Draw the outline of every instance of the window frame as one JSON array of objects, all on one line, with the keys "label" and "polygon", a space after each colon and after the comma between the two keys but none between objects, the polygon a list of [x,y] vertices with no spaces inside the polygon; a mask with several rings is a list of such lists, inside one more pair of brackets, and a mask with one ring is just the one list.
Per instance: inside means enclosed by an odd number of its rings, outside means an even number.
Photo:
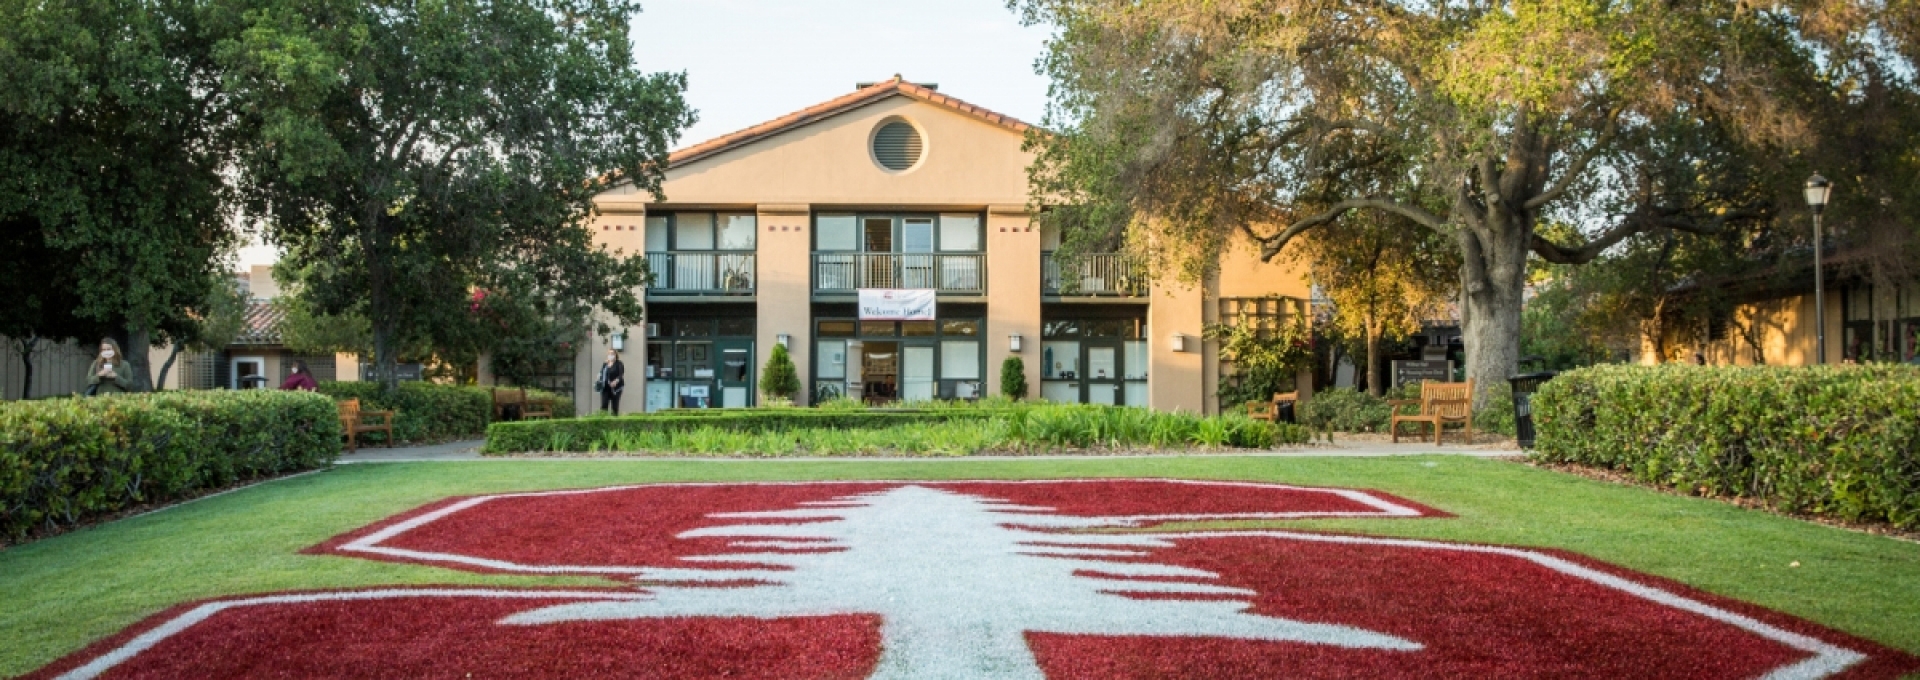
[{"label": "window frame", "polygon": [[[750,210],[687,210],[683,211],[663,211],[659,213],[649,213],[646,217],[650,219],[657,217],[665,219],[665,238],[666,246],[664,250],[645,250],[649,253],[708,253],[731,254],[756,253],[758,244],[758,214]],[[713,247],[703,249],[685,249],[679,243],[679,217],[683,214],[708,216],[707,232]],[[744,216],[752,219],[752,226],[747,230],[752,236],[753,242],[746,248],[722,248],[721,231],[722,220],[734,216]]]}]

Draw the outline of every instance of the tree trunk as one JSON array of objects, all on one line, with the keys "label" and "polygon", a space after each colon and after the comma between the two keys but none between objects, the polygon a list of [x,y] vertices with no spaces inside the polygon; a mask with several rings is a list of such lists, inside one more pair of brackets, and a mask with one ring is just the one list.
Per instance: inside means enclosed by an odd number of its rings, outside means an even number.
[{"label": "tree trunk", "polygon": [[133,392],[153,392],[153,377],[150,368],[151,330],[143,323],[136,323],[129,326],[125,351],[127,355],[125,359],[135,370]]},{"label": "tree trunk", "polygon": [[1367,385],[1368,392],[1375,396],[1385,395],[1384,376],[1385,371],[1379,370],[1381,361],[1380,352],[1381,339],[1379,330],[1369,323],[1367,328],[1365,341],[1366,349],[1366,360],[1368,368]]},{"label": "tree trunk", "polygon": [[34,367],[32,363],[32,357],[37,351],[41,339],[36,335],[32,335],[20,340],[16,340],[23,363],[23,379],[21,397],[22,401],[31,398],[31,389],[33,380]]},{"label": "tree trunk", "polygon": [[375,356],[375,379],[382,387],[383,391],[390,393],[397,391],[397,358],[395,354],[392,331],[385,323],[376,323],[373,329]]},{"label": "tree trunk", "polygon": [[1474,383],[1475,408],[1485,407],[1489,396],[1517,370],[1520,351],[1521,320],[1531,229],[1525,217],[1497,211],[1487,217],[1487,229],[1463,228],[1460,233],[1466,263],[1462,268],[1462,308],[1466,377]]},{"label": "tree trunk", "polygon": [[155,380],[155,386],[163,388],[166,382],[169,373],[177,358],[180,354],[182,349],[182,344],[176,341],[172,345],[171,349],[167,358],[163,363]]}]

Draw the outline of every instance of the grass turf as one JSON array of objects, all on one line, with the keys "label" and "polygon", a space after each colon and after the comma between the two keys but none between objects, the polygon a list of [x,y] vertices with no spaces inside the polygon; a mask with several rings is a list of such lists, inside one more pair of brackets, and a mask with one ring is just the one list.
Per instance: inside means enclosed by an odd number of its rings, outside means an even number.
[{"label": "grass turf", "polygon": [[168,606],[200,598],[267,591],[403,584],[610,585],[595,578],[483,575],[432,567],[297,553],[338,534],[445,496],[658,481],[1104,477],[1180,477],[1253,480],[1378,489],[1453,512],[1457,518],[1219,522],[1181,526],[1289,527],[1566,549],[1792,614],[1920,654],[1920,545],[1810,524],[1706,500],[1678,497],[1502,462],[1450,456],[1375,458],[1204,457],[1009,461],[505,461],[353,465],[274,482],[0,552],[0,676],[25,673]]}]

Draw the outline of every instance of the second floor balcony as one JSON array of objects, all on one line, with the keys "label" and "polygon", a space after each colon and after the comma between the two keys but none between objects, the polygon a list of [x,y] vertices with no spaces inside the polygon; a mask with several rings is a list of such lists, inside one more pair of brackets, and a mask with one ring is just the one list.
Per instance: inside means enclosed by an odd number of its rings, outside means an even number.
[{"label": "second floor balcony", "polygon": [[1145,266],[1134,256],[1122,253],[1087,253],[1071,259],[1064,258],[1051,251],[1041,252],[1042,294],[1046,296],[1074,297],[1086,296],[1139,297],[1149,293],[1149,275]]},{"label": "second floor balcony", "polygon": [[815,293],[850,294],[859,289],[933,289],[941,293],[965,295],[983,295],[986,291],[986,255],[979,253],[950,254],[916,253],[815,253],[813,277]]},{"label": "second floor balcony", "polygon": [[681,251],[677,252],[647,252],[647,261],[653,281],[646,291],[649,296],[748,296],[755,294],[756,278],[756,254],[751,252],[705,251]]}]

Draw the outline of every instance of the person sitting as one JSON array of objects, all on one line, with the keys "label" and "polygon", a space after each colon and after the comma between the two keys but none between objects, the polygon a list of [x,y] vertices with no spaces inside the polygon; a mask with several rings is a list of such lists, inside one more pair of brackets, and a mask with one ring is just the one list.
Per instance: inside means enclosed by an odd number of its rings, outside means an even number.
[{"label": "person sitting", "polygon": [[317,391],[317,384],[304,361],[295,359],[292,363],[291,373],[280,387],[281,390],[292,391]]}]

